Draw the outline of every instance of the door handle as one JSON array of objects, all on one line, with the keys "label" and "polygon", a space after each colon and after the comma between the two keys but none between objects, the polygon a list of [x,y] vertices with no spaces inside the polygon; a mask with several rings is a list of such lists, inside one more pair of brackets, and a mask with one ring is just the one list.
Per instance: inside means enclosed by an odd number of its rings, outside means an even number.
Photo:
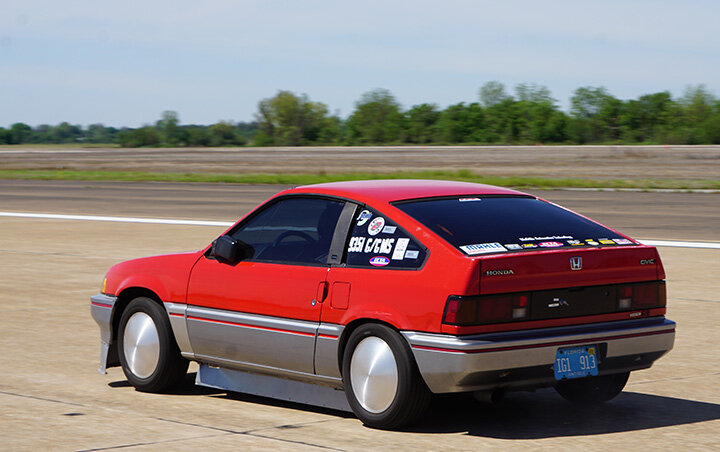
[{"label": "door handle", "polygon": [[311,305],[314,306],[319,303],[323,303],[328,294],[328,286],[327,282],[320,282],[317,289],[316,297],[311,300]]}]

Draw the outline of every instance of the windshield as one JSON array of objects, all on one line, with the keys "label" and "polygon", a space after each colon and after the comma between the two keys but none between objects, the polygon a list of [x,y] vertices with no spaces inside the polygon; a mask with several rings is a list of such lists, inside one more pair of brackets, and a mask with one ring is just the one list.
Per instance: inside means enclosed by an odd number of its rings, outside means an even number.
[{"label": "windshield", "polygon": [[416,219],[468,255],[475,255],[550,248],[632,245],[637,244],[592,221],[554,205],[534,198],[524,196],[506,197],[486,197],[485,196],[417,200],[394,203],[396,207]]}]

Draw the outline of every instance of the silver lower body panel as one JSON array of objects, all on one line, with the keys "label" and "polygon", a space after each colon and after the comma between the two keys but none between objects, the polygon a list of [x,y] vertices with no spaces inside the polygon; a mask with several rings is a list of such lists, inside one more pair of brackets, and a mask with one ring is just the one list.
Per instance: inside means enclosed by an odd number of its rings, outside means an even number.
[{"label": "silver lower body panel", "polygon": [[200,364],[196,379],[196,385],[272,398],[287,401],[323,407],[338,410],[352,412],[343,390],[324,385],[320,385],[276,376],[218,367],[213,367],[206,364]]},{"label": "silver lower body panel", "polygon": [[404,331],[403,335],[408,340],[422,376],[433,393],[441,393],[500,389],[513,390],[552,386],[556,383],[553,371],[557,350],[561,348],[596,344],[600,350],[599,375],[611,374],[648,368],[659,358],[674,346],[675,323],[662,317],[638,320],[512,332],[464,336],[457,336]]}]

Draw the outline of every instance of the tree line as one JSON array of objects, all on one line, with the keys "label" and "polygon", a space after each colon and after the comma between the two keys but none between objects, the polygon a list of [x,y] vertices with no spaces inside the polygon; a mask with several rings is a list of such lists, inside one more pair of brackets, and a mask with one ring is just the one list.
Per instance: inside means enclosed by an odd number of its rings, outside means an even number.
[{"label": "tree line", "polygon": [[65,143],[116,144],[122,147],[165,146],[241,146],[247,144],[257,131],[257,123],[242,123],[219,122],[210,126],[202,125],[180,125],[177,113],[172,111],[165,111],[155,125],[148,125],[138,128],[121,128],[107,127],[101,124],[93,124],[85,128],[79,125],[74,125],[64,122],[56,126],[44,125],[33,127],[23,123],[15,123],[7,129],[0,128],[0,144],[61,144]]},{"label": "tree line", "polygon": [[0,144],[39,143],[115,143],[124,147],[155,146],[240,146],[248,144],[258,146],[435,144],[720,144],[720,101],[702,85],[688,87],[683,95],[676,99],[667,91],[649,94],[628,100],[617,99],[602,87],[581,87],[575,90],[570,100],[570,112],[563,112],[546,87],[534,84],[518,84],[510,94],[504,84],[494,81],[481,86],[476,102],[454,104],[442,109],[435,104],[425,103],[403,109],[392,93],[382,88],[365,93],[356,103],[354,111],[345,119],[331,113],[327,105],[289,91],[279,91],[275,96],[260,100],[254,122],[219,122],[209,126],[180,124],[177,113],[167,110],[155,124],[133,129],[127,128],[118,129],[97,124],[85,128],[65,122],[55,127],[44,125],[32,127],[22,123],[13,124],[9,129],[0,128]]}]

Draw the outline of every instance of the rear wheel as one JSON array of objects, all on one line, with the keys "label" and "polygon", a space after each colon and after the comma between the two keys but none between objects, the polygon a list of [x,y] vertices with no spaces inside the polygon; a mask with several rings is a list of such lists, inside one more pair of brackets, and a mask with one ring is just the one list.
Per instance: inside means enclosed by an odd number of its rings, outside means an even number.
[{"label": "rear wheel", "polygon": [[610,400],[622,392],[628,380],[630,372],[615,374],[560,381],[555,388],[558,393],[568,401],[578,404],[595,404],[604,402]]},{"label": "rear wheel", "polygon": [[342,374],[347,399],[356,416],[366,425],[373,428],[390,429],[407,425],[416,420],[425,412],[432,395],[420,375],[407,343],[398,333],[386,326],[377,324],[367,324],[359,327],[351,334],[344,352]]},{"label": "rear wheel", "polygon": [[119,356],[124,374],[130,383],[140,391],[151,392],[162,392],[174,386],[181,381],[186,374],[189,362],[182,357],[173,335],[167,314],[163,308],[155,301],[146,297],[138,297],[131,301],[121,317],[118,335]]}]

